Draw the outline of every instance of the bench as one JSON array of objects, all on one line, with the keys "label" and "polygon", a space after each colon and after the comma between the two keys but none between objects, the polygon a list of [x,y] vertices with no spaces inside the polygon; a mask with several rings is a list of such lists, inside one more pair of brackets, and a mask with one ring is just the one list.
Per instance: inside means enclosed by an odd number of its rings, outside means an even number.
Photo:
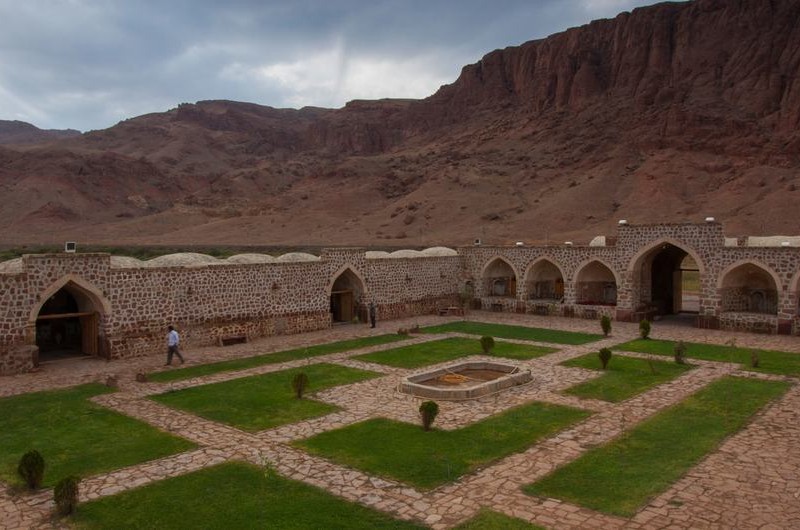
[{"label": "bench", "polygon": [[443,308],[439,308],[438,311],[439,316],[463,316],[464,314],[463,308],[456,306],[451,306]]},{"label": "bench", "polygon": [[247,343],[248,340],[246,335],[235,335],[233,336],[219,337],[219,346],[229,346],[231,345]]}]

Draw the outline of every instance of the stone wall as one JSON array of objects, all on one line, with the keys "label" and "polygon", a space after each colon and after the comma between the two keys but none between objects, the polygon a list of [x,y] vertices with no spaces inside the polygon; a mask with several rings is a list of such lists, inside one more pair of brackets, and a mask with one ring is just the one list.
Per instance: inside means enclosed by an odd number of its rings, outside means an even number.
[{"label": "stone wall", "polygon": [[[797,290],[800,283],[800,247],[741,247],[747,239],[737,238],[738,246],[726,246],[721,224],[621,225],[610,246],[563,245],[498,247],[476,246],[440,253],[368,253],[358,248],[325,249],[320,256],[293,256],[289,259],[262,263],[208,263],[153,267],[134,262],[119,267],[105,254],[24,255],[19,271],[6,267],[0,273],[0,373],[15,373],[32,368],[36,358],[35,322],[43,303],[61,288],[71,291],[81,308],[98,314],[100,354],[116,359],[162,352],[166,325],[172,322],[182,333],[186,346],[216,344],[226,337],[257,337],[322,329],[331,326],[330,295],[335,280],[344,273],[357,284],[358,308],[365,319],[367,303],[375,302],[380,321],[436,312],[440,308],[462,304],[461,295],[471,289],[476,299],[472,305],[489,310],[598,318],[604,314],[623,320],[636,320],[645,316],[652,289],[651,269],[654,259],[665,246],[675,246],[698,262],[700,284],[698,320],[729,329],[800,334]],[[755,313],[743,302],[753,288],[763,289],[765,283],[775,287],[769,294],[770,308],[777,307],[777,314]],[[563,280],[563,295],[550,300],[532,300],[542,270],[548,282]],[[492,278],[500,274],[514,287],[508,296],[492,296]],[[594,305],[610,288],[616,287],[616,305]],[[595,295],[579,299],[586,281],[598,283]],[[604,268],[610,270],[608,277],[596,278],[592,274]]]}]

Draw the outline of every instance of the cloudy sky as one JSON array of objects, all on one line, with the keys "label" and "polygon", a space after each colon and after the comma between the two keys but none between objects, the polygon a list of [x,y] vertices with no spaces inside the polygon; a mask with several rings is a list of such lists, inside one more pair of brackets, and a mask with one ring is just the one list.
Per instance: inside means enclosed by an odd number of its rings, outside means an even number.
[{"label": "cloudy sky", "polygon": [[427,97],[443,84],[454,82],[463,65],[475,62],[491,50],[517,44],[657,1],[649,0],[285,0],[0,0],[0,119],[28,121],[42,128],[102,129],[130,117],[174,108],[178,103],[210,99],[247,101],[277,107],[339,107],[352,98]]}]

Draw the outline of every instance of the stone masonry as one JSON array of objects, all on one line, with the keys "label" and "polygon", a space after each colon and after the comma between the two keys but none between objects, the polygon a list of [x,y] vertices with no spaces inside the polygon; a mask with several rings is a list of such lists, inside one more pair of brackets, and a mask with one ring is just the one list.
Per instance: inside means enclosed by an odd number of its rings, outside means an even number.
[{"label": "stone masonry", "polygon": [[[425,314],[466,304],[496,311],[584,317],[594,319],[604,314],[623,322],[652,317],[652,285],[659,280],[650,265],[666,246],[693,257],[699,271],[697,326],[772,333],[799,334],[798,289],[800,282],[800,248],[795,246],[749,247],[745,237],[726,242],[721,223],[709,222],[701,224],[619,225],[617,236],[603,246],[558,245],[501,247],[485,246],[378,253],[356,248],[325,249],[319,257],[299,254],[257,262],[192,262],[151,265],[137,260],[119,261],[106,254],[69,254],[25,255],[15,267],[0,263],[0,374],[22,373],[37,366],[36,323],[45,302],[63,288],[76,299],[81,314],[95,314],[97,344],[92,354],[110,359],[137,357],[162,351],[166,324],[172,323],[182,332],[184,343],[190,346],[215,345],[227,338],[247,340],[259,337],[307,332],[331,327],[331,293],[335,280],[347,272],[360,282],[356,311],[362,316],[368,303],[375,302],[379,319],[387,320]],[[559,298],[544,301],[533,299],[534,279],[544,264],[559,286]],[[765,296],[746,282],[755,270],[759,284],[769,283],[770,312],[741,311],[751,306],[748,296]],[[514,291],[498,297],[490,289],[493,274],[502,274]]]}]

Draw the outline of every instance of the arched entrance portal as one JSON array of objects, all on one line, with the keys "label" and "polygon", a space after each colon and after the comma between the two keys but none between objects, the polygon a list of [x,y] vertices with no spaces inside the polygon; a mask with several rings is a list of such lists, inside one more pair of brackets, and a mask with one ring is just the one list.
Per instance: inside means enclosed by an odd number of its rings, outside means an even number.
[{"label": "arched entrance portal", "polygon": [[362,281],[358,277],[351,269],[345,269],[336,279],[333,284],[330,297],[330,311],[333,323],[348,323],[353,321],[358,314],[358,310],[364,289]]},{"label": "arched entrance portal", "polygon": [[44,302],[36,318],[36,344],[39,349],[39,360],[44,361],[86,355],[97,355],[99,351],[99,315],[90,298],[68,284],[57,291]]},{"label": "arched entrance portal", "polygon": [[639,308],[658,315],[670,315],[682,313],[698,313],[700,293],[700,266],[689,252],[680,247],[668,242],[664,242],[640,258],[637,269],[639,294]]}]

